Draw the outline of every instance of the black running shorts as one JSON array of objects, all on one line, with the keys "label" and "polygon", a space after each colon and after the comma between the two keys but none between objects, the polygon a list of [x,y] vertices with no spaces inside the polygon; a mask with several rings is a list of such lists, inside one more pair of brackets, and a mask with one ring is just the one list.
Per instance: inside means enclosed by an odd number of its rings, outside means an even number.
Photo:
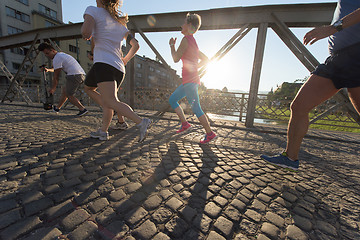
[{"label": "black running shorts", "polygon": [[111,65],[104,63],[96,62],[92,67],[88,73],[85,80],[85,85],[91,87],[97,87],[97,84],[101,82],[106,82],[111,81],[109,82],[115,81],[117,82],[117,86],[118,88],[121,84],[124,78],[125,74]]},{"label": "black running shorts", "polygon": [[320,64],[312,73],[312,74],[330,79],[334,84],[337,89],[346,88],[351,88],[360,87],[360,42],[333,53],[330,57],[327,58],[324,64]]}]

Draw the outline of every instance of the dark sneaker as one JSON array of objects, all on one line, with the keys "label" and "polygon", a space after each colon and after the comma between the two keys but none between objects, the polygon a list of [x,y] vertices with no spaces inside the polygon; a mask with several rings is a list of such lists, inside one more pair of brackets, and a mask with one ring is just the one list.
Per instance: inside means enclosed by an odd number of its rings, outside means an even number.
[{"label": "dark sneaker", "polygon": [[88,113],[88,110],[86,109],[82,110],[81,112],[81,109],[77,115],[78,116],[82,116]]},{"label": "dark sneaker", "polygon": [[125,122],[119,123],[121,122],[118,122],[113,126],[110,128],[117,130],[125,130],[129,128],[128,124]]},{"label": "dark sneaker", "polygon": [[187,121],[186,124],[182,124],[180,128],[180,129],[177,130],[176,133],[180,133],[191,129],[192,127]]},{"label": "dark sneaker", "polygon": [[95,132],[91,132],[90,135],[90,137],[95,138],[97,138],[103,141],[105,141],[109,139],[109,135],[108,132],[104,132],[99,129]]},{"label": "dark sneaker", "polygon": [[147,130],[150,124],[151,124],[151,120],[147,118],[144,118],[141,123],[137,125],[139,127],[140,133],[139,142],[142,142],[145,138],[147,134]]},{"label": "dark sneaker", "polygon": [[260,157],[269,163],[273,165],[278,166],[284,168],[288,170],[297,172],[299,167],[299,160],[294,161],[288,158],[286,152],[284,152],[282,153],[274,156],[270,156],[262,155]]},{"label": "dark sneaker", "polygon": [[205,135],[204,139],[200,141],[201,144],[205,144],[208,143],[213,140],[217,138],[217,135],[213,132],[212,131],[210,135],[206,134]]},{"label": "dark sneaker", "polygon": [[53,106],[53,112],[58,113],[59,113],[60,109],[59,109],[55,106]]}]

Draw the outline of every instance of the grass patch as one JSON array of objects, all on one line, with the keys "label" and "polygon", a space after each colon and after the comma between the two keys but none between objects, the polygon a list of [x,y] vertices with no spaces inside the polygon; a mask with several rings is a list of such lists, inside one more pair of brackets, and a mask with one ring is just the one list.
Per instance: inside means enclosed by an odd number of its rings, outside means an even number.
[{"label": "grass patch", "polygon": [[[332,114],[326,116],[325,119],[319,119],[314,123],[310,125],[310,129],[316,129],[327,130],[340,131],[353,132],[360,133],[360,125],[357,123],[352,121],[352,119],[347,116],[337,116]],[[290,117],[290,109],[269,108],[263,107],[257,107],[256,111],[260,118],[265,119],[272,120],[278,124],[287,125]],[[310,119],[312,119],[318,115],[313,112],[310,112]]]}]

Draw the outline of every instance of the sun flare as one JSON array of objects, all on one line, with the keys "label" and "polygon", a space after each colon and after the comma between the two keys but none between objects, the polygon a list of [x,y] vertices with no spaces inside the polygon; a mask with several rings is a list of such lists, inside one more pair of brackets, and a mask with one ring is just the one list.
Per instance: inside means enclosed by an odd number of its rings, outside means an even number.
[{"label": "sun flare", "polygon": [[214,89],[221,89],[225,87],[229,89],[233,88],[233,84],[229,84],[233,81],[230,81],[235,78],[236,73],[235,72],[236,70],[234,65],[232,62],[225,58],[222,59],[218,61],[211,61],[207,66],[205,75],[203,76],[201,80],[205,85],[207,88]]}]

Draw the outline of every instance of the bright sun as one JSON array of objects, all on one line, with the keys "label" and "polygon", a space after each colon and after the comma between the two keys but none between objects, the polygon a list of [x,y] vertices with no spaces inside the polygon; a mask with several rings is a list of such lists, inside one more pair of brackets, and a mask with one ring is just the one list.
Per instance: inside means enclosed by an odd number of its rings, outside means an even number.
[{"label": "bright sun", "polygon": [[229,89],[234,89],[233,82],[232,80],[235,78],[235,67],[233,63],[226,58],[225,57],[217,61],[212,61],[208,64],[207,68],[206,73],[201,79],[201,80],[205,85],[207,88],[214,89],[220,89],[220,90],[226,87]]}]

